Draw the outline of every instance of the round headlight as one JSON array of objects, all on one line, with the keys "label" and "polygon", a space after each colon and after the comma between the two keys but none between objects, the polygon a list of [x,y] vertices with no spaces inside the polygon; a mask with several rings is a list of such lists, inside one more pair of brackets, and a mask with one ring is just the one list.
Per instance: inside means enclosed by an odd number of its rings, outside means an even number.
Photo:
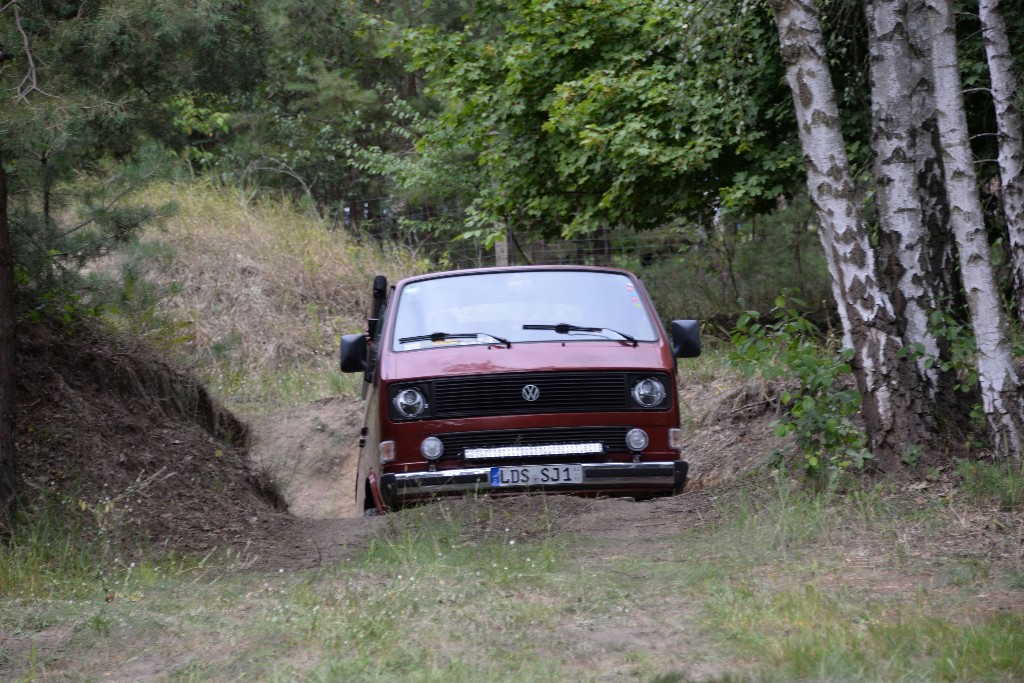
[{"label": "round headlight", "polygon": [[431,461],[439,459],[443,453],[443,444],[441,440],[436,437],[431,436],[426,438],[421,442],[420,449],[421,453],[426,459]]},{"label": "round headlight", "polygon": [[647,433],[643,430],[638,428],[634,428],[629,430],[626,435],[626,443],[631,451],[638,452],[647,447],[649,440]]},{"label": "round headlight", "polygon": [[661,404],[666,395],[666,390],[662,382],[655,378],[648,377],[638,380],[634,385],[631,392],[633,398],[638,405],[645,408],[652,408]]},{"label": "round headlight", "polygon": [[427,404],[425,396],[419,389],[410,388],[399,391],[393,399],[393,403],[396,409],[401,416],[409,418],[417,417],[425,411]]}]

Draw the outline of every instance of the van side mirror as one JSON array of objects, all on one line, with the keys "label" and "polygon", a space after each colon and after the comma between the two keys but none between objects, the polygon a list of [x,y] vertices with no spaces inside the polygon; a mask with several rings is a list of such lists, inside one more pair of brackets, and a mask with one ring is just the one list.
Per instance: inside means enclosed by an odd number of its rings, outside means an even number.
[{"label": "van side mirror", "polygon": [[387,278],[382,275],[376,275],[373,281],[372,292],[372,301],[370,313],[370,318],[377,318],[386,299],[387,293]]},{"label": "van side mirror", "polygon": [[365,334],[350,334],[342,336],[340,348],[340,368],[342,372],[350,373],[357,372],[364,372],[368,369],[367,354],[367,342]]},{"label": "van side mirror", "polygon": [[691,358],[698,357],[701,352],[701,347],[698,320],[676,320],[671,322],[672,344],[673,353],[676,358]]}]

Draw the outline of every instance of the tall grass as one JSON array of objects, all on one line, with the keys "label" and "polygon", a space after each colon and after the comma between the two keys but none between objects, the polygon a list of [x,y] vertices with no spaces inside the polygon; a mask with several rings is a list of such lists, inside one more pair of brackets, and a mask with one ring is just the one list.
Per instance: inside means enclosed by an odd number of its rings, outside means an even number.
[{"label": "tall grass", "polygon": [[958,462],[956,470],[963,482],[962,490],[966,498],[974,504],[995,504],[1005,510],[1024,510],[1024,470],[1020,464],[1006,463],[991,463],[962,460]]},{"label": "tall grass", "polygon": [[70,584],[91,578],[104,553],[98,546],[85,538],[80,516],[53,497],[45,497],[37,508],[29,511],[19,507],[15,518],[14,533],[0,548],[0,595],[11,596],[27,593],[35,594],[62,584]]},{"label": "tall grass", "polygon": [[18,506],[11,537],[0,545],[0,596],[11,598],[26,596],[90,597],[123,594],[147,579],[197,566],[199,560],[184,560],[169,553],[139,552],[133,538],[124,534],[129,526],[113,518],[105,520],[90,519],[98,513],[83,501],[70,496],[58,496],[45,492],[36,498],[32,506]]},{"label": "tall grass", "polygon": [[126,283],[114,321],[157,342],[170,340],[170,350],[198,370],[213,391],[244,411],[309,401],[326,396],[357,392],[359,382],[338,372],[337,352],[340,335],[364,330],[374,275],[385,274],[390,280],[430,269],[430,264],[407,250],[369,240],[359,240],[320,217],[281,199],[256,198],[239,188],[193,181],[150,186],[142,199],[153,204],[173,203],[178,211],[159,228],[150,229],[135,248],[119,255],[112,267],[120,269]]}]

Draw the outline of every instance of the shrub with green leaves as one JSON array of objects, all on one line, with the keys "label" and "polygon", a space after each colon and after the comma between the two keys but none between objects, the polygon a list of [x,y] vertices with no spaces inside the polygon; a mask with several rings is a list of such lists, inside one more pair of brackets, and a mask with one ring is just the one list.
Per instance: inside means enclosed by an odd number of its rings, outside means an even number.
[{"label": "shrub with green leaves", "polygon": [[[767,322],[755,311],[746,311],[739,318],[730,336],[734,346],[729,355],[729,363],[750,377],[757,374],[769,381],[781,381],[784,385],[779,402],[788,408],[786,415],[776,423],[775,431],[778,436],[794,435],[802,453],[805,472],[823,486],[831,483],[837,474],[852,465],[861,468],[870,457],[864,432],[852,422],[851,417],[859,409],[861,396],[843,380],[850,372],[848,350],[836,351],[818,329],[799,312],[804,303],[783,293],[776,300]],[[782,455],[776,452],[771,460],[777,465],[782,463]]]}]

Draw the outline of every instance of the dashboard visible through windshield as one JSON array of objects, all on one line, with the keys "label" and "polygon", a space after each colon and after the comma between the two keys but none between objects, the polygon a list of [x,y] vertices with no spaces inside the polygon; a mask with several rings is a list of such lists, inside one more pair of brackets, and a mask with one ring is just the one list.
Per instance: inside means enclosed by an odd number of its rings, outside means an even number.
[{"label": "dashboard visible through windshield", "polygon": [[391,343],[392,351],[403,351],[471,344],[506,344],[553,341],[591,341],[604,339],[617,342],[649,342],[658,340],[655,324],[635,283],[624,275],[612,272],[553,270],[549,271],[475,273],[416,281],[405,285],[400,291]]}]

